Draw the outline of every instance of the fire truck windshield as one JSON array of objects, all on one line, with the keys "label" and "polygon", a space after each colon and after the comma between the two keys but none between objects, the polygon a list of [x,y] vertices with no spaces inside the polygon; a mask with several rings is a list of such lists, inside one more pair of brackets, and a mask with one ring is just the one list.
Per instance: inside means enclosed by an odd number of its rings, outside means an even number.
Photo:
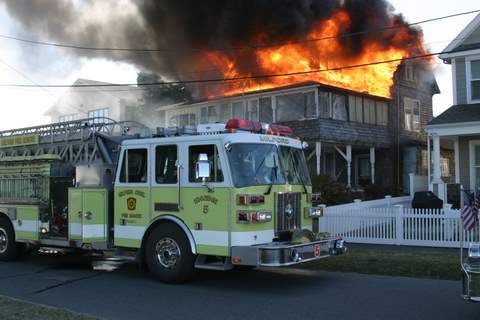
[{"label": "fire truck windshield", "polygon": [[281,147],[271,144],[237,143],[230,146],[228,153],[234,183],[236,187],[244,187],[261,185],[284,184],[288,183],[293,184],[305,184],[310,185],[310,179],[304,155],[302,150],[290,147]]}]

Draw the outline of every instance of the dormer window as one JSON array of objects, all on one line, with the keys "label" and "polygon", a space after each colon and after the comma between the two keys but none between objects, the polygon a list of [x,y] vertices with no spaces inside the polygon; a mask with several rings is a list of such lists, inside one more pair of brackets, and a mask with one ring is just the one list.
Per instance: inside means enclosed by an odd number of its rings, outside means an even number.
[{"label": "dormer window", "polygon": [[413,82],[417,81],[416,80],[416,74],[414,66],[411,64],[406,64],[404,70],[405,75],[404,73],[405,80]]},{"label": "dormer window", "polygon": [[467,77],[468,99],[470,103],[475,102],[480,102],[480,59],[478,58],[475,60],[470,60],[467,67],[468,70]]}]

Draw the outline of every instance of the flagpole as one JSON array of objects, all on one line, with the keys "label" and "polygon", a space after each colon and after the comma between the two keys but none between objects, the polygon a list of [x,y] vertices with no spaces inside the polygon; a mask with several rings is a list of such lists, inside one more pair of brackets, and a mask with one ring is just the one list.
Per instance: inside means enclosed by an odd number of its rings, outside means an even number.
[{"label": "flagpole", "polygon": [[464,236],[464,232],[465,232],[462,219],[462,215],[464,208],[465,205],[464,200],[464,188],[462,184],[460,187],[460,217],[458,221],[459,222],[460,238],[460,259],[462,270],[463,268],[463,254]]}]

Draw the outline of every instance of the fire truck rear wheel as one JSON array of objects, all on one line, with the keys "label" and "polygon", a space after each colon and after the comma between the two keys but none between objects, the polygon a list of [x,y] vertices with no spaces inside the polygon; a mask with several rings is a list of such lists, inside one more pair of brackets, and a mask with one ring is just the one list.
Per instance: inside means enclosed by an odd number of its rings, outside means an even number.
[{"label": "fire truck rear wheel", "polygon": [[154,277],[163,282],[170,283],[183,283],[192,279],[194,275],[194,270],[195,256],[192,252],[187,238],[181,229],[172,224],[162,224],[155,228],[147,240],[145,253],[146,263],[150,272],[152,273]]},{"label": "fire truck rear wheel", "polygon": [[0,261],[12,261],[18,259],[23,251],[24,245],[15,241],[15,235],[14,230],[9,220],[5,218],[0,217]]}]

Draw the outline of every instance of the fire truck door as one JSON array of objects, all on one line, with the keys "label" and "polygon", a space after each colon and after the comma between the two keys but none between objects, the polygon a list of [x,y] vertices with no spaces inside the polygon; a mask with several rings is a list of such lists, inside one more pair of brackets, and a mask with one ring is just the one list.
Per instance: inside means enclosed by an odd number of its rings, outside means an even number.
[{"label": "fire truck door", "polygon": [[108,197],[107,189],[83,189],[82,205],[83,209],[82,234],[82,239],[84,243],[99,243],[107,241],[107,233],[108,225],[107,227]]}]

